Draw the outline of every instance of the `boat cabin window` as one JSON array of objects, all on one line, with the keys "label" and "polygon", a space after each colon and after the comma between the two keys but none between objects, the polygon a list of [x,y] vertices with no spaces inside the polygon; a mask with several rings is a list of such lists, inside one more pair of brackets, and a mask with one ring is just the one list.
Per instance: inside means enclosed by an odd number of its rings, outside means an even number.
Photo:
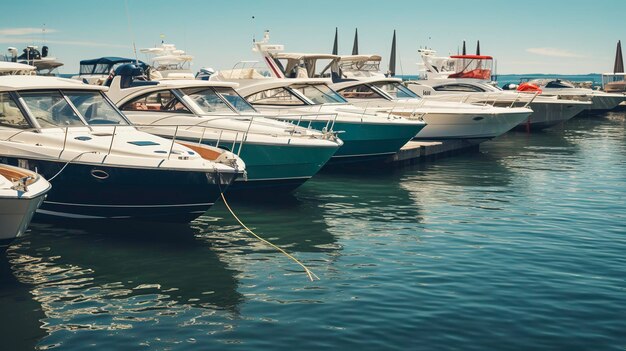
[{"label": "boat cabin window", "polygon": [[442,85],[433,87],[434,91],[455,92],[483,92],[487,91],[479,87],[467,84],[448,84],[446,85]]},{"label": "boat cabin window", "polygon": [[303,84],[301,85],[294,85],[290,87],[290,88],[295,90],[310,100],[317,105],[321,104],[344,103],[348,103],[345,99],[336,92],[324,84]]},{"label": "boat cabin window", "polygon": [[42,128],[55,127],[82,126],[86,125],[76,113],[61,93],[60,91],[25,91],[19,93],[33,116]]},{"label": "boat cabin window", "polygon": [[347,99],[388,99],[381,95],[369,86],[364,84],[359,85],[350,87],[339,90],[339,94],[343,97]]},{"label": "boat cabin window", "polygon": [[194,102],[203,112],[210,113],[232,113],[233,111],[229,105],[221,98],[213,88],[207,87],[203,87],[199,88],[188,88],[182,89],[182,92],[191,98]]},{"label": "boat cabin window", "polygon": [[22,113],[15,102],[8,93],[0,93],[0,127],[3,126],[12,128],[25,129],[32,128]]},{"label": "boat cabin window", "polygon": [[379,82],[377,83],[371,84],[380,89],[394,98],[398,99],[399,98],[420,98],[416,94],[409,89],[405,87],[405,86],[398,82]]},{"label": "boat cabin window", "polygon": [[133,99],[121,106],[121,111],[141,111],[162,112],[185,113],[192,113],[174,94],[171,90],[162,90],[145,94]]},{"label": "boat cabin window", "polygon": [[256,110],[232,88],[222,87],[215,87],[214,89],[239,112],[244,113],[256,112]]},{"label": "boat cabin window", "polygon": [[302,106],[309,105],[295,94],[287,89],[280,87],[281,88],[271,89],[265,90],[251,95],[245,98],[251,103],[258,105],[270,105],[293,106]]},{"label": "boat cabin window", "polygon": [[106,100],[100,91],[62,91],[67,96],[89,125],[107,124],[122,125],[128,125],[129,123],[107,99]]}]

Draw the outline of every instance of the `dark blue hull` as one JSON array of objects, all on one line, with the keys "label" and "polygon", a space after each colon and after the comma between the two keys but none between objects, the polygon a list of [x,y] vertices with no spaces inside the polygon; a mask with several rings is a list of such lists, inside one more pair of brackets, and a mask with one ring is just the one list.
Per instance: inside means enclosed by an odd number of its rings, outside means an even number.
[{"label": "dark blue hull", "polygon": [[[234,178],[233,174],[218,176],[216,174],[193,171],[120,167],[78,164],[74,163],[68,165],[58,176],[51,181],[53,187],[35,216],[33,221],[65,218],[78,220],[118,219],[144,221],[188,222],[198,217],[211,207],[220,196],[220,191],[225,191]],[[59,172],[66,163],[57,161],[27,160],[19,163],[49,179]],[[17,165],[19,160],[15,158],[3,158],[7,163]]]}]

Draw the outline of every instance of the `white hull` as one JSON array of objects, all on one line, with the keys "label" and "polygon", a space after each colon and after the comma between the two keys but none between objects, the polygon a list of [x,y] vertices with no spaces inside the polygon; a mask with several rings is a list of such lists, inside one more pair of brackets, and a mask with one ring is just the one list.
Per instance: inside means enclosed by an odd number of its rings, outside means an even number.
[{"label": "white hull", "polygon": [[534,111],[529,118],[521,123],[520,126],[524,126],[528,124],[532,127],[536,127],[547,128],[564,122],[572,118],[590,107],[590,104],[573,101],[570,103],[566,103],[565,100],[559,100],[559,103],[545,102],[532,102],[529,107]]},{"label": "white hull", "polygon": [[406,99],[391,101],[378,100],[374,102],[353,99],[352,102],[357,106],[371,110],[378,110],[382,113],[388,113],[403,116],[407,118],[422,118],[426,125],[417,135],[415,139],[458,139],[493,138],[505,133],[526,120],[532,111],[526,108],[502,108],[487,106],[479,106],[442,101],[425,101]]},{"label": "white hull", "polygon": [[[527,106],[533,111],[530,116],[519,124],[520,126],[529,124],[534,128],[547,128],[569,120],[583,111],[592,107],[590,102],[562,99],[538,97]],[[498,99],[494,106],[503,107],[507,107],[514,103],[517,106],[526,104],[526,102],[515,102],[517,96],[509,97],[502,96],[495,98],[485,98],[482,93],[463,95],[463,99],[459,99],[459,95],[451,94],[445,94],[426,97],[425,99],[433,101],[457,101],[462,100],[469,103],[483,104],[486,103],[492,104],[494,99]]]},{"label": "white hull", "polygon": [[0,164],[0,242],[9,241],[24,234],[35,212],[42,203],[51,187],[47,180],[35,173],[28,170],[8,165]]},{"label": "white hull", "polygon": [[[481,105],[492,105],[501,107],[518,106],[524,106],[529,103],[528,107],[534,111],[529,118],[523,121],[519,126],[528,126],[535,129],[547,128],[566,121],[592,106],[591,102],[572,99],[560,99],[555,96],[534,96],[534,94],[517,93],[509,91],[503,91],[483,82],[466,79],[443,79],[439,80],[421,81],[407,85],[410,89],[427,100],[436,101],[466,102]],[[431,85],[436,87],[445,86],[463,86],[484,91],[437,91]]]},{"label": "white hull", "polygon": [[0,240],[9,240],[23,235],[27,228],[35,212],[45,198],[45,193],[37,197],[28,199],[10,198],[0,198]]},{"label": "white hull", "polygon": [[626,96],[619,94],[607,94],[605,95],[595,94],[591,96],[592,105],[589,109],[593,111],[596,110],[600,111],[603,110],[612,110],[626,100]]},{"label": "white hull", "polygon": [[485,115],[487,114],[458,114],[432,113],[425,114],[422,118],[426,123],[426,127],[417,134],[416,139],[462,139],[485,138],[493,138],[505,133],[517,126],[528,118],[529,112],[522,111],[517,113],[497,114]]}]

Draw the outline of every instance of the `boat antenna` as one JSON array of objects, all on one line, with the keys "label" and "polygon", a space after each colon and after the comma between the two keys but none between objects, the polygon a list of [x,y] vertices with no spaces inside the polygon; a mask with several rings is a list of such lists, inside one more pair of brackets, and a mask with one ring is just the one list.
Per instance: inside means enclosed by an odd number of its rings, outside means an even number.
[{"label": "boat antenna", "polygon": [[255,17],[253,14],[251,17],[253,29],[253,43],[257,42],[256,41],[255,37],[256,33],[256,24]]},{"label": "boat antenna", "polygon": [[128,7],[128,2],[129,1],[125,0],[125,7],[127,19],[128,29],[129,33],[131,37],[133,50],[134,56],[135,56],[136,64],[138,64],[138,59],[135,41],[134,35],[132,30],[131,19]]},{"label": "boat antenna", "polygon": [[358,28],[355,28],[355,34],[353,46],[352,53],[352,55],[358,55]]},{"label": "boat antenna", "polygon": [[480,42],[478,39],[477,42],[476,55],[480,55]]},{"label": "boat antenna", "polygon": [[466,55],[466,44],[465,40],[463,40],[462,53],[462,55]]},{"label": "boat antenna", "polygon": [[333,47],[332,52],[333,55],[338,55],[338,29],[336,26],[336,29],[335,34]]}]

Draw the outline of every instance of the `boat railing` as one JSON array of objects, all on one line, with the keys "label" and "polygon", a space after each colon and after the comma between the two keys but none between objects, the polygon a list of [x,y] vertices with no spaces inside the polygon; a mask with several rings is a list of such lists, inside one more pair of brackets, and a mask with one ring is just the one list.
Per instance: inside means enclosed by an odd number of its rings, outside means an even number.
[{"label": "boat railing", "polygon": [[277,115],[281,117],[281,119],[289,119],[294,126],[289,131],[291,135],[295,134],[299,128],[312,129],[318,129],[313,127],[313,123],[321,121],[326,123],[321,129],[321,132],[324,133],[325,137],[334,137],[338,133],[333,130],[339,113],[322,113],[321,110],[317,112],[294,114],[296,113],[289,113],[283,114],[281,110],[277,110],[280,112]]},{"label": "boat railing", "polygon": [[[75,161],[81,156],[88,153],[92,153],[105,154],[100,163],[103,164],[109,156],[113,153],[118,134],[118,129],[122,127],[127,128],[134,128],[141,131],[152,128],[170,128],[174,130],[173,135],[168,135],[171,139],[168,152],[163,158],[167,160],[171,159],[172,155],[181,155],[174,148],[176,141],[185,139],[180,134],[185,130],[193,128],[202,128],[201,136],[198,140],[198,145],[203,143],[207,129],[219,131],[216,143],[212,146],[236,153],[239,156],[248,136],[252,124],[253,118],[251,118],[245,131],[237,129],[221,128],[217,128],[210,126],[201,126],[202,123],[206,123],[209,121],[203,121],[200,123],[187,125],[161,124],[152,124],[138,125],[140,124],[126,125],[90,126],[91,133],[96,133],[100,136],[110,136],[111,138],[105,153],[100,150],[89,150],[85,147],[85,151],[78,154],[71,162]],[[71,131],[77,127],[57,127],[53,129],[61,129],[63,132],[63,141],[57,156],[55,158],[60,161],[68,146],[68,137]],[[30,128],[26,129],[21,129],[0,141],[15,142],[13,139],[19,135],[31,132],[41,132],[40,128]],[[234,133],[232,140],[224,141],[223,136],[225,131]],[[106,128],[107,132],[101,132]]]},{"label": "boat railing", "polygon": [[[514,94],[512,92],[504,94],[496,92],[492,94],[482,94],[478,95],[474,94],[459,94],[460,98],[457,100],[450,95],[437,95],[429,97],[428,99],[446,101],[457,101],[460,103],[472,104],[485,107],[500,107],[505,108],[522,107],[526,108],[531,104],[540,93],[541,92],[527,93],[518,92]],[[524,104],[520,106],[515,106],[519,104]]]}]

